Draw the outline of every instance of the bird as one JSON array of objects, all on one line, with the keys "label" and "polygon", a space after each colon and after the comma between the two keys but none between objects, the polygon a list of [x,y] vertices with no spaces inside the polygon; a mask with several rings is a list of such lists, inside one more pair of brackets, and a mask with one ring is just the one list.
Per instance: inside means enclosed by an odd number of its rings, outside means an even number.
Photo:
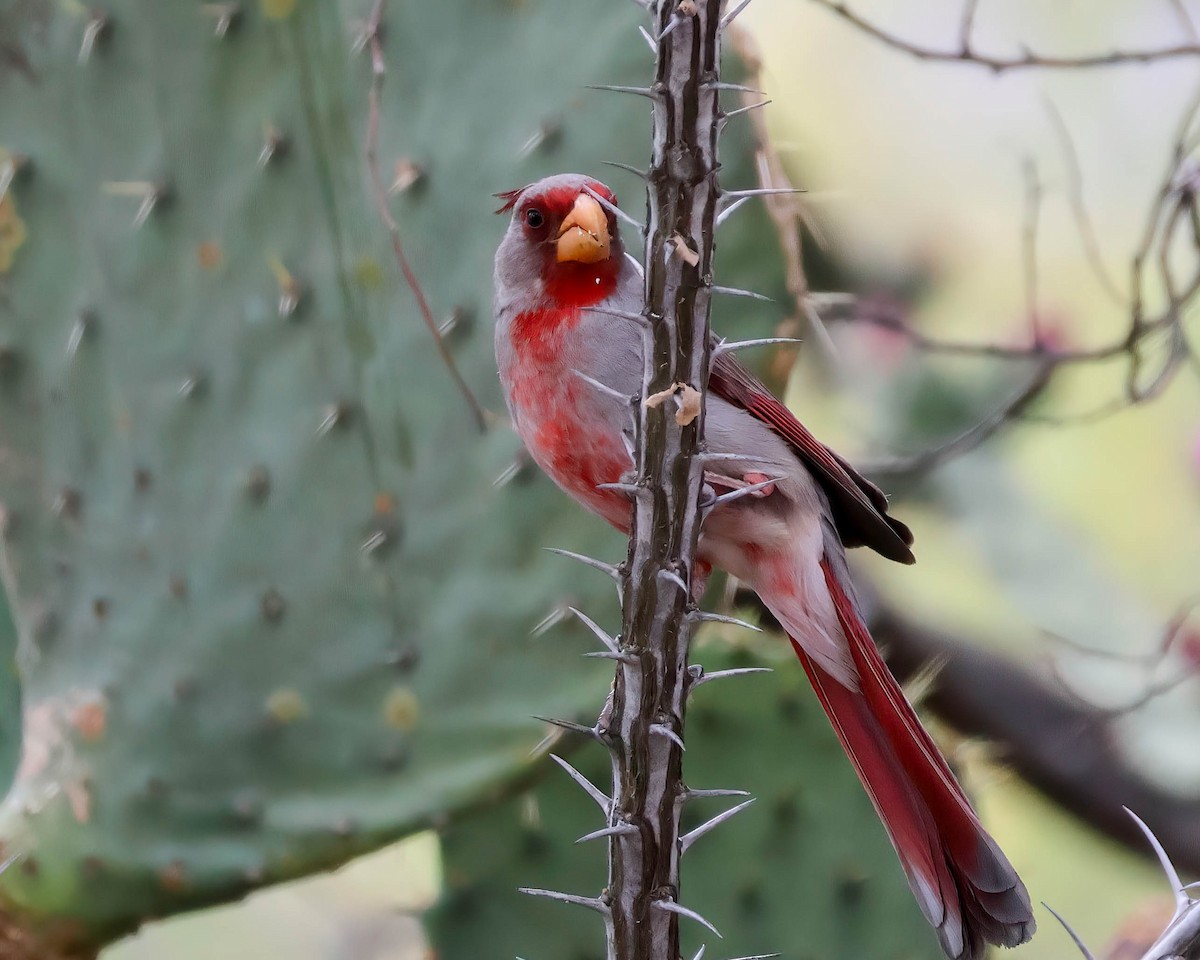
[{"label": "bird", "polygon": [[[704,482],[716,493],[747,490],[709,513],[697,547],[696,576],[702,580],[716,566],[750,587],[782,625],[845,752],[880,818],[918,904],[948,958],[966,960],[982,957],[988,943],[1011,947],[1029,940],[1036,927],[1027,890],[1007,858],[981,823],[955,776],[884,662],[869,633],[846,563],[846,549],[865,545],[894,562],[913,563],[912,534],[904,523],[889,515],[885,494],[819,440],[729,352],[714,351],[705,409],[705,447],[721,456],[706,464]],[[628,533],[632,502],[618,486],[633,469],[629,443],[630,407],[621,397],[636,395],[642,387],[644,286],[640,266],[624,249],[616,216],[617,197],[603,182],[580,174],[561,174],[497,195],[510,219],[495,256],[495,348],[498,372],[512,423],[532,459],[565,493],[618,529]]]}]

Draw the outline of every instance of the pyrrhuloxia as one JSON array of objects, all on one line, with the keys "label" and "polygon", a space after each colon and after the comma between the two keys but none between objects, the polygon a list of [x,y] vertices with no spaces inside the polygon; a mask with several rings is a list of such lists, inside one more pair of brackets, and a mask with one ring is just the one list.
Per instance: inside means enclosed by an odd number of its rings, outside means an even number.
[{"label": "pyrrhuloxia", "polygon": [[[1012,947],[1027,940],[1036,929],[1026,888],[983,825],[884,663],[863,623],[848,572],[843,548],[864,545],[895,561],[913,562],[907,526],[888,515],[885,496],[819,441],[739,363],[725,352],[713,361],[706,410],[706,440],[709,451],[746,456],[712,463],[705,479],[718,493],[777,478],[756,492],[718,507],[705,521],[697,559],[705,569],[718,565],[752,587],[785,628],[812,685],[891,839],[920,907],[950,958],[978,958],[988,942]],[[512,218],[495,260],[496,359],[513,423],[533,458],[565,492],[621,530],[628,530],[631,504],[625,494],[598,485],[619,482],[632,466],[622,434],[630,425],[630,407],[583,381],[576,371],[629,396],[641,389],[643,337],[635,322],[593,308],[636,314],[643,309],[643,282],[624,251],[615,218],[590,192],[616,203],[608,187],[580,175],[560,175],[502,195]]]}]

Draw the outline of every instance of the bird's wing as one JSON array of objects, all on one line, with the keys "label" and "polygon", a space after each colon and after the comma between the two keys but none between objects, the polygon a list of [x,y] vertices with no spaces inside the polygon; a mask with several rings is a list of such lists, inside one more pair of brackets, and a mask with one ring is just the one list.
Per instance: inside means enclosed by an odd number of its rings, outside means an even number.
[{"label": "bird's wing", "polygon": [[887,498],[879,488],[855,471],[844,459],[817,440],[763,384],[729,353],[716,354],[710,373],[709,389],[715,395],[744,410],[768,426],[784,439],[822,487],[831,505],[835,525],[845,547],[867,546],[889,559],[904,563],[914,563],[915,558],[910,548],[913,542],[912,533],[904,523],[888,515]]}]

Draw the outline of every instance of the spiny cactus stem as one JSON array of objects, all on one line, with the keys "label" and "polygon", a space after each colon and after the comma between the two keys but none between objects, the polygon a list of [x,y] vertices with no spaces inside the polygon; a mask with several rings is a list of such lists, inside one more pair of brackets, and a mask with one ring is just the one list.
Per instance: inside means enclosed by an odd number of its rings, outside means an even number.
[{"label": "spiny cactus stem", "polygon": [[372,191],[378,215],[389,234],[395,260],[416,301],[420,313],[434,340],[438,352],[452,379],[468,404],[477,427],[481,433],[485,432],[487,424],[484,410],[463,377],[440,331],[440,326],[431,309],[421,286],[404,250],[397,222],[391,214],[388,203],[388,192],[380,172],[377,154],[383,84],[386,72],[380,37],[380,28],[387,0],[376,0],[364,29],[364,36],[370,51],[372,70],[372,80],[369,90],[368,116],[364,150]]},{"label": "spiny cactus stem", "polygon": [[[638,654],[636,662],[619,665],[604,725],[609,734],[614,773],[613,808],[608,827],[627,823],[636,829],[610,835],[607,898],[612,913],[608,960],[679,960],[679,916],[687,916],[713,930],[706,920],[680,904],[680,814],[687,791],[682,782],[683,724],[689,683],[688,648],[695,607],[689,590],[702,518],[704,403],[699,414],[680,425],[670,404],[637,404],[634,452],[636,475],[629,553],[624,569],[622,651]],[[656,37],[656,79],[649,88],[615,88],[651,98],[654,116],[653,158],[647,176],[649,200],[644,260],[648,334],[641,397],[653,397],[684,383],[704,396],[710,362],[709,323],[714,225],[721,197],[717,181],[717,139],[720,119],[718,27],[722,0],[697,0],[682,11],[677,0],[657,0],[651,37]],[[693,256],[674,255],[681,240]]]}]

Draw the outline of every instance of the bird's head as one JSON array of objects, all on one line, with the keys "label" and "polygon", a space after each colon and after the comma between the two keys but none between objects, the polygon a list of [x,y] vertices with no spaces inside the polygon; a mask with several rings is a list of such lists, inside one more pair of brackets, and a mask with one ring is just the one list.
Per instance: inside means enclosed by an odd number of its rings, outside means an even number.
[{"label": "bird's head", "polygon": [[625,259],[615,215],[605,204],[616,206],[615,194],[601,182],[578,174],[563,174],[497,195],[504,203],[497,213],[511,212],[511,222],[496,255],[496,280],[507,289],[528,291],[538,300],[547,299],[563,307],[588,306],[608,297],[614,289]]}]

